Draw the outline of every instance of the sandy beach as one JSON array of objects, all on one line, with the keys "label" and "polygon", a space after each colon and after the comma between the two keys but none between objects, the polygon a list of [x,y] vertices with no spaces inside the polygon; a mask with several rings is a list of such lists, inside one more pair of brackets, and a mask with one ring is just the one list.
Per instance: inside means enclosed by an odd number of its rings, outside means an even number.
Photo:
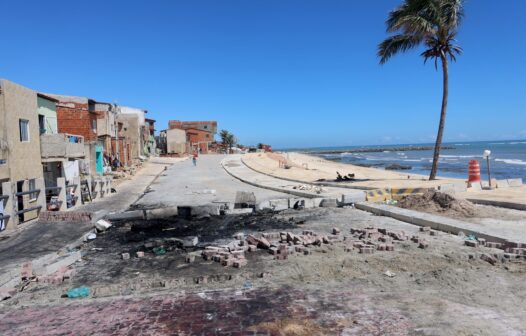
[{"label": "sandy beach", "polygon": [[[462,179],[442,178],[432,181],[427,181],[427,176],[387,170],[359,166],[343,163],[334,162],[310,155],[288,152],[290,153],[250,153],[243,156],[243,162],[251,168],[259,172],[281,178],[299,181],[306,183],[312,183],[323,179],[327,181],[335,181],[338,172],[342,175],[355,174],[356,182],[339,182],[340,185],[348,185],[358,188],[433,188],[446,183],[463,183]],[[280,168],[280,161],[286,162],[290,168],[286,169]]]}]

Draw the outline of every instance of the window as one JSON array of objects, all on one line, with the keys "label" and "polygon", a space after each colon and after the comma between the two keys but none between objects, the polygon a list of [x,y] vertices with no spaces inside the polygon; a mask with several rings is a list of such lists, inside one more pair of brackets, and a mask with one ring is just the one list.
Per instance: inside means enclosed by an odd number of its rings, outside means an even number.
[{"label": "window", "polygon": [[[28,182],[28,187],[29,191],[37,189],[36,188],[36,180],[34,179],[29,179]],[[34,192],[29,194],[30,200],[31,201],[36,201],[36,200],[38,196],[38,192]]]},{"label": "window", "polygon": [[95,134],[97,131],[97,121],[96,119],[92,119],[92,130]]},{"label": "window", "polygon": [[24,119],[19,119],[20,140],[22,142],[29,142],[29,121]]},{"label": "window", "polygon": [[39,113],[39,121],[40,135],[45,134],[46,132],[45,121],[46,119],[44,115],[40,115]]}]

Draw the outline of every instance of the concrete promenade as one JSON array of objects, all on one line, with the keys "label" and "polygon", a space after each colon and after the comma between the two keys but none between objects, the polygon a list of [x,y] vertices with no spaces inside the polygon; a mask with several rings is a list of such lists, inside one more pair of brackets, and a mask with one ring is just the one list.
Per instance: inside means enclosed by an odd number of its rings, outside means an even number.
[{"label": "concrete promenade", "polygon": [[212,203],[234,203],[237,191],[253,192],[258,203],[269,199],[290,198],[289,194],[274,191],[246,184],[231,176],[222,168],[221,161],[226,158],[230,159],[234,155],[201,155],[197,161],[197,165],[193,166],[191,160],[172,166],[157,179],[151,186],[151,192],[146,193],[134,206],[138,208],[145,209],[192,205],[193,206],[204,205]]}]

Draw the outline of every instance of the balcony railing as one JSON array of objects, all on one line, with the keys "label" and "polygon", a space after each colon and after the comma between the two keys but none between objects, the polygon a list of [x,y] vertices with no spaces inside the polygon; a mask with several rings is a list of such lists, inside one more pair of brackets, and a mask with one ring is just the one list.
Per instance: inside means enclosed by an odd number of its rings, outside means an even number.
[{"label": "balcony railing", "polygon": [[43,134],[40,136],[41,148],[41,158],[84,158],[85,156],[84,137],[76,135],[61,133],[56,134]]}]

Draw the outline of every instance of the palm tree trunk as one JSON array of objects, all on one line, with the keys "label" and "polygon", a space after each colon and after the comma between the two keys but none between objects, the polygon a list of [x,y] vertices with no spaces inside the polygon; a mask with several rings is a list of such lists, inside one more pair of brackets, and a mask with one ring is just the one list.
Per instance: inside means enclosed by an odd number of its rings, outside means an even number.
[{"label": "palm tree trunk", "polygon": [[435,180],[437,172],[441,145],[442,143],[443,134],[445,123],[447,109],[448,99],[448,62],[446,56],[442,53],[441,57],[443,73],[443,94],[441,112],[439,126],[435,145],[431,172],[428,180]]}]

